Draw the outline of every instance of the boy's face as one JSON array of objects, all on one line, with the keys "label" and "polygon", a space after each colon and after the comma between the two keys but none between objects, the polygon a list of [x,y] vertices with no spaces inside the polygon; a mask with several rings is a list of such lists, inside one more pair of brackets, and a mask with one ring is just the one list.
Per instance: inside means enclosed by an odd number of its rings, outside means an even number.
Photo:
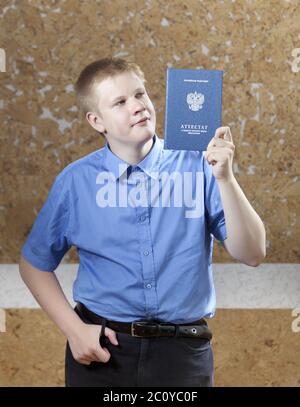
[{"label": "boy's face", "polygon": [[[107,78],[100,83],[95,89],[96,104],[98,111],[94,113],[89,112],[86,116],[93,128],[105,134],[106,139],[111,146],[117,149],[123,146],[130,147],[141,147],[152,138],[155,132],[156,122],[156,114],[152,103],[148,95],[141,79],[133,72],[126,72],[116,76]],[[137,122],[147,117],[147,120],[139,124]]]}]

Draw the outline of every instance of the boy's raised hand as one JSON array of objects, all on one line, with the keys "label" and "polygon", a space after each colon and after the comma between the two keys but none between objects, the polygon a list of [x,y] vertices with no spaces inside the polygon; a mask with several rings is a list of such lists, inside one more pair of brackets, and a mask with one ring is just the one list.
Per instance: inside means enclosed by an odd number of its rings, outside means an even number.
[{"label": "boy's raised hand", "polygon": [[205,153],[205,158],[209,164],[213,166],[212,170],[213,174],[217,180],[228,181],[232,180],[234,177],[232,166],[235,148],[229,126],[217,128],[214,136],[208,145],[207,150]]},{"label": "boy's raised hand", "polygon": [[[99,338],[101,330],[101,325],[94,325],[90,324],[82,323],[81,328],[77,330],[76,334],[74,334],[68,338],[69,345],[73,356],[76,361],[82,364],[87,365],[94,361],[98,362],[107,363],[109,360],[111,355],[106,347],[101,347],[99,342]],[[117,346],[118,344],[116,332],[110,328],[106,327],[104,331],[104,335],[108,338],[113,345]]]}]

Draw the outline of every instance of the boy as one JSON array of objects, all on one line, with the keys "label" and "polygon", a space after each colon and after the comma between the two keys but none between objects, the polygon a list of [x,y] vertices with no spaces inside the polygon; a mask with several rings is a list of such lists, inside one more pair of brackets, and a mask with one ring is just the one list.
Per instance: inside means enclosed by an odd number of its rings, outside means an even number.
[{"label": "boy", "polygon": [[[107,58],[90,63],[81,73],[76,84],[77,98],[89,124],[107,139],[104,147],[70,164],[57,176],[46,201],[37,218],[22,251],[20,270],[21,276],[41,306],[67,337],[66,360],[66,386],[213,386],[213,356],[210,344],[211,335],[205,319],[214,316],[215,302],[211,261],[214,235],[237,260],[256,267],[265,256],[265,230],[262,222],[247,200],[231,172],[234,147],[229,127],[218,128],[205,154],[199,152],[163,150],[163,142],[155,133],[156,119],[155,110],[145,88],[145,79],[142,71],[136,64],[121,59]],[[73,292],[77,305],[74,311],[67,301],[53,272],[71,245],[77,246],[80,262]]]}]

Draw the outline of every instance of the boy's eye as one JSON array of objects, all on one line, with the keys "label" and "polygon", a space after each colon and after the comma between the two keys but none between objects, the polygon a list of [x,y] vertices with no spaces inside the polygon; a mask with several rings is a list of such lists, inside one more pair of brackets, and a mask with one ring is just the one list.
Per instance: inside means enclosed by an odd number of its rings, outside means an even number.
[{"label": "boy's eye", "polygon": [[[118,105],[125,102],[125,100],[120,100],[120,101],[115,104]],[[141,96],[144,95],[144,92],[140,92],[136,94],[136,96],[141,95]]]}]

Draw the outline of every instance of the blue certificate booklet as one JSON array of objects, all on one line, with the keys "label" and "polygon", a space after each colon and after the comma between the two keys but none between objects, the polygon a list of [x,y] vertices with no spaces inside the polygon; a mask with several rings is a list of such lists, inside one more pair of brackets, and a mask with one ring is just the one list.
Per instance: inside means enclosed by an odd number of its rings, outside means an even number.
[{"label": "blue certificate booklet", "polygon": [[223,70],[182,69],[168,68],[166,80],[166,97],[165,120],[164,149],[175,150],[184,150],[205,151],[217,128],[221,126],[222,106],[222,90]]}]

